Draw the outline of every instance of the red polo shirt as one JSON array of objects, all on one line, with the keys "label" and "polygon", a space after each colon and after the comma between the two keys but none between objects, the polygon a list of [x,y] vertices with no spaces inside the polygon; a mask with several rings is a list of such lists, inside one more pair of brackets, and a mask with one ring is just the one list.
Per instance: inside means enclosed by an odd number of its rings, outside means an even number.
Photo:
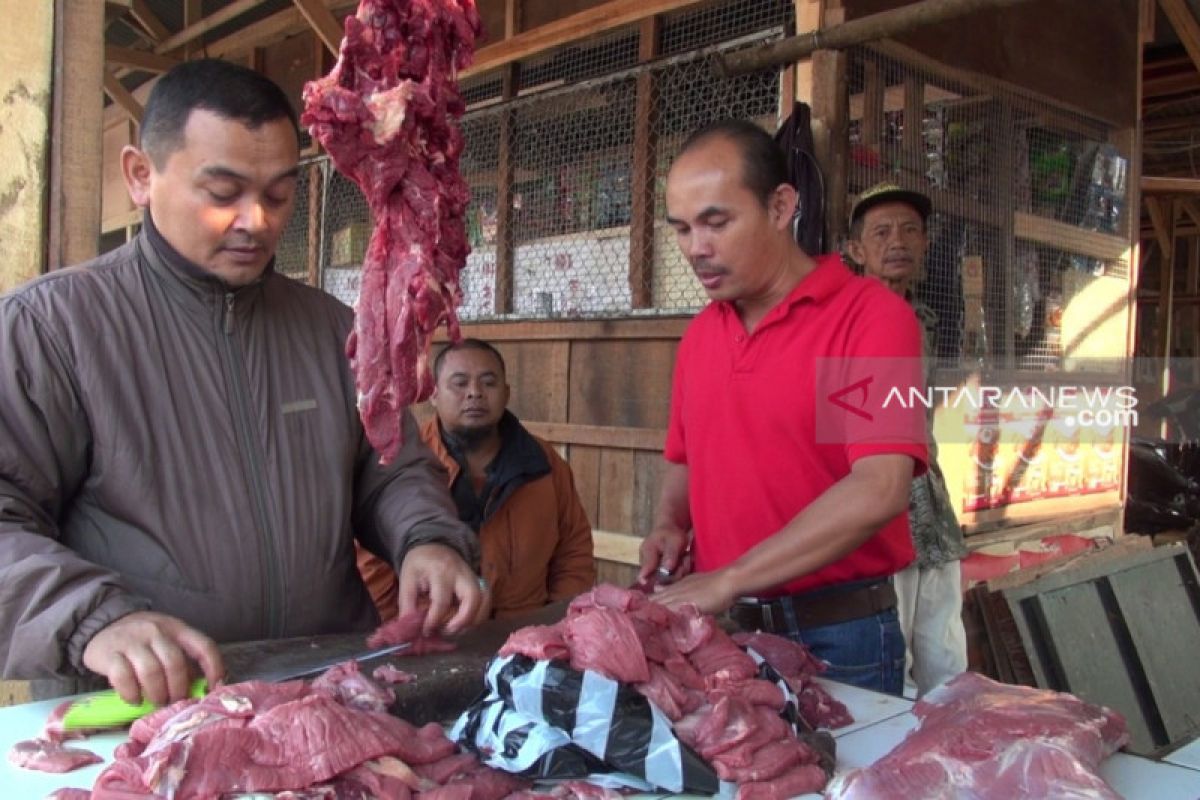
[{"label": "red polo shirt", "polygon": [[[748,334],[731,302],[711,302],[689,325],[676,356],[670,419],[664,455],[669,461],[687,465],[696,568],[701,572],[721,568],[781,529],[810,503],[845,476],[856,459],[871,455],[899,452],[913,457],[922,473],[927,457],[923,433],[923,409],[915,408],[917,436],[905,441],[831,441],[827,430],[818,431],[817,406],[828,393],[816,384],[819,358],[888,359],[920,366],[920,327],[909,305],[878,281],[851,275],[837,254],[818,257],[816,268]],[[915,558],[906,514],[900,514],[847,557],[765,594],[789,594],[854,580],[892,575]]]}]

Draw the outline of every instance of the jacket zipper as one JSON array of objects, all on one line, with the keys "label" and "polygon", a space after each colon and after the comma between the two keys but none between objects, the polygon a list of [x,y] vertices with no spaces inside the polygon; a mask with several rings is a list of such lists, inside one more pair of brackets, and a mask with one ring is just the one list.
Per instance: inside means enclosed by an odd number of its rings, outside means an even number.
[{"label": "jacket zipper", "polygon": [[234,316],[235,296],[234,292],[225,292],[224,297],[223,326],[226,357],[225,363],[231,386],[234,423],[248,464],[247,471],[258,521],[260,554],[266,570],[264,601],[267,615],[266,638],[279,638],[284,632],[283,608],[275,599],[285,595],[281,573],[278,543],[268,510],[267,493],[263,480],[263,455],[255,437],[251,434],[253,417],[248,406],[248,391],[245,379],[245,366],[243,354],[234,337]]}]

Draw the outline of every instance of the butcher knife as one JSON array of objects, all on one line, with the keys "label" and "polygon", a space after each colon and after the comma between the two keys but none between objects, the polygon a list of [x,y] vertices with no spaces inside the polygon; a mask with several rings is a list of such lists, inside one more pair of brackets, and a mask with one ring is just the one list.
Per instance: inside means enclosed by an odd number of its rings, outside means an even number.
[{"label": "butcher knife", "polygon": [[[115,690],[107,690],[81,699],[73,703],[65,713],[62,722],[63,729],[68,731],[124,727],[160,708],[147,700],[133,705],[122,699]],[[353,654],[328,657],[306,663],[292,663],[285,666],[254,670],[239,677],[243,681],[253,680],[274,683],[316,676],[337,665],[349,660],[366,661],[400,652],[411,647],[412,641]],[[192,683],[189,692],[191,698],[202,698],[208,691],[207,681],[202,677]]]}]

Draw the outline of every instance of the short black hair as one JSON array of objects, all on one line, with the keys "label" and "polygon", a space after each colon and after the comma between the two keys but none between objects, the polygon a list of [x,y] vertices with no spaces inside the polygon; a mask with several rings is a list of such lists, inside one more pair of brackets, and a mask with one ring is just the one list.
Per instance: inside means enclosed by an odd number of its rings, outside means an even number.
[{"label": "short black hair", "polygon": [[785,154],[769,133],[754,123],[742,119],[726,118],[708,124],[694,131],[684,142],[678,154],[680,156],[692,149],[715,138],[724,138],[736,146],[742,157],[742,180],[744,185],[759,198],[764,207],[768,205],[771,195],[780,184],[790,183]]},{"label": "short black hair", "polygon": [[439,378],[445,357],[448,353],[466,350],[479,350],[491,353],[500,364],[502,376],[506,377],[506,364],[503,357],[495,347],[486,341],[474,338],[464,338],[458,342],[449,344],[440,351],[435,358],[433,366],[433,375],[436,382]]},{"label": "short black hair", "polygon": [[198,59],[180,64],[163,75],[154,86],[146,103],[140,128],[139,147],[151,157],[157,167],[162,168],[168,157],[182,146],[184,130],[191,112],[196,109],[204,109],[224,118],[241,122],[252,130],[279,119],[288,119],[295,130],[297,125],[296,114],[282,89],[268,78],[248,68],[221,59]]}]

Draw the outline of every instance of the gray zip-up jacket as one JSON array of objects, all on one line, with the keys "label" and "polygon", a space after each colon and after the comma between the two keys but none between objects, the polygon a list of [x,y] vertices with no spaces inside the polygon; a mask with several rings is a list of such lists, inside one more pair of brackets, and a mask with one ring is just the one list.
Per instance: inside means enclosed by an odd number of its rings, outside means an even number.
[{"label": "gray zip-up jacket", "polygon": [[344,345],[353,318],[350,309],[324,293],[269,271],[256,284],[236,290],[179,256],[151,229],[129,244],[86,265],[45,275],[0,298],[0,667],[5,678],[72,677],[83,673],[82,652],[92,635],[125,614],[146,608],[177,616],[221,642],[365,630],[378,618],[356,568],[353,537],[396,566],[409,546],[428,542],[449,543],[473,565],[477,560],[475,536],[456,517],[442,468],[424,447],[410,414],[404,418],[405,444],[393,464],[383,468],[364,437]]}]

